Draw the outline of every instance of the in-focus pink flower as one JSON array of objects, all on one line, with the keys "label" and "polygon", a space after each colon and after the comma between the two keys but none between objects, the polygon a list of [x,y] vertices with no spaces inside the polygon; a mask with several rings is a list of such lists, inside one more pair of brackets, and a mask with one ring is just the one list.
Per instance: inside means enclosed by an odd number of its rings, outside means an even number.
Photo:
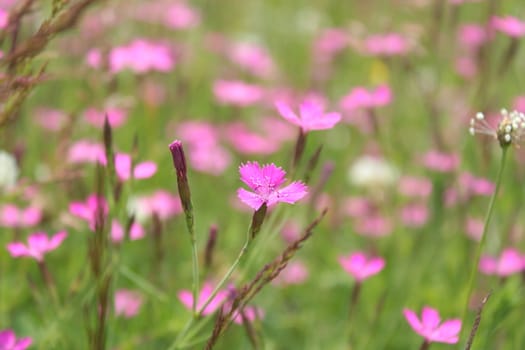
[{"label": "in-focus pink flower", "polygon": [[[226,290],[220,290],[202,312],[202,315],[208,315],[214,313],[223,303],[227,298],[230,293]],[[209,282],[205,282],[198,296],[197,306],[197,310],[200,311],[204,305],[204,304],[211,295],[214,289],[213,285]],[[187,290],[182,290],[178,292],[178,297],[184,306],[190,310],[192,309],[193,301],[193,296],[191,291]]]},{"label": "in-focus pink flower", "polygon": [[509,37],[518,38],[525,36],[525,23],[517,18],[512,16],[507,16],[503,17],[493,16],[490,22],[491,28],[501,32],[509,36]]},{"label": "in-focus pink flower", "polygon": [[454,171],[459,165],[460,160],[458,155],[453,153],[452,154],[431,150],[424,155],[422,159],[423,165],[429,169],[432,170],[445,173]]},{"label": "in-focus pink flower", "polygon": [[364,47],[365,53],[370,55],[385,56],[392,56],[405,55],[410,49],[410,45],[408,41],[405,37],[400,34],[396,33],[388,33],[386,34],[372,35],[365,39],[364,43]]},{"label": "in-focus pink flower", "polygon": [[172,4],[165,10],[164,15],[164,22],[167,27],[178,30],[185,29],[189,29],[197,26],[200,22],[200,15],[197,10],[190,6],[184,1],[179,1]]},{"label": "in-focus pink flower", "polygon": [[[119,243],[123,241],[125,237],[125,229],[115,218],[112,222],[111,231],[111,238],[114,243]],[[145,236],[145,232],[142,226],[138,222],[134,222],[129,229],[129,238],[131,241],[141,239]]]},{"label": "in-focus pink flower", "polygon": [[115,314],[118,316],[122,316],[126,318],[131,318],[137,315],[143,302],[142,296],[138,293],[134,291],[124,289],[120,289],[115,292],[114,300]]},{"label": "in-focus pink flower", "polygon": [[104,197],[93,194],[87,197],[86,202],[72,202],[69,206],[69,210],[71,214],[80,218],[88,222],[89,226],[91,230],[95,231],[97,227],[102,226],[109,211],[108,205]]},{"label": "in-focus pink flower", "polygon": [[427,222],[429,217],[428,206],[421,204],[410,204],[405,206],[401,210],[401,219],[404,225],[408,227],[418,228],[424,226]]},{"label": "in-focus pink flower", "polygon": [[103,110],[98,110],[95,108],[91,108],[87,109],[84,113],[84,117],[87,122],[92,125],[98,128],[102,128],[103,127],[106,116],[111,127],[115,128],[119,127],[124,124],[127,119],[127,111],[120,108],[113,107]]},{"label": "in-focus pink flower", "polygon": [[274,284],[280,286],[294,285],[301,284],[305,282],[309,275],[309,271],[305,264],[300,261],[293,261],[288,264],[272,282]]},{"label": "in-focus pink flower", "polygon": [[340,105],[343,110],[350,112],[359,109],[369,109],[386,106],[392,102],[392,92],[388,85],[381,85],[372,90],[369,90],[363,87],[357,87],[353,89],[340,100]]},{"label": "in-focus pink flower", "polygon": [[264,92],[262,88],[256,85],[246,83],[239,81],[217,80],[213,85],[213,92],[218,103],[225,105],[231,105],[239,107],[246,107],[260,102],[263,97]]},{"label": "in-focus pink flower", "polygon": [[39,262],[43,261],[44,257],[46,253],[54,250],[60,246],[67,235],[66,231],[61,231],[50,237],[46,233],[40,232],[35,233],[29,236],[26,244],[19,242],[14,242],[7,244],[7,249],[11,256],[16,258],[19,257],[29,257],[33,258]]},{"label": "in-focus pink flower", "polygon": [[15,333],[10,329],[7,329],[0,331],[0,349],[5,350],[24,350],[28,348],[32,343],[32,339],[28,337],[17,339]]},{"label": "in-focus pink flower", "polygon": [[360,283],[366,279],[372,276],[377,274],[384,268],[385,264],[385,260],[380,257],[368,257],[365,253],[361,252],[355,252],[345,256],[338,257],[339,262],[343,269],[355,279],[357,283]]},{"label": "in-focus pink flower", "polygon": [[457,343],[459,339],[459,333],[461,329],[461,321],[458,319],[445,320],[442,324],[438,311],[427,306],[425,306],[422,311],[420,320],[413,310],[404,309],[403,313],[408,323],[416,333],[424,337],[425,341],[429,343],[434,342],[453,344]]},{"label": "in-focus pink flower", "polygon": [[133,176],[134,179],[144,179],[152,177],[157,171],[157,166],[154,162],[150,161],[142,162],[134,165],[132,170],[132,160],[130,155],[122,153],[117,153],[115,156],[115,169],[118,176],[123,182],[129,179]]},{"label": "in-focus pink flower", "polygon": [[332,129],[341,119],[341,115],[335,112],[325,113],[322,104],[309,100],[304,100],[299,107],[299,115],[295,114],[286,102],[278,101],[275,104],[280,115],[289,122],[298,126],[305,132],[316,130]]},{"label": "in-focus pink flower", "polygon": [[32,206],[30,206],[24,209],[18,208],[17,206],[10,204],[6,204],[0,208],[0,226],[8,227],[13,228],[23,228],[32,227],[38,224],[42,217],[42,212],[40,208]]},{"label": "in-focus pink flower", "polygon": [[432,183],[430,179],[422,177],[406,176],[402,176],[399,180],[398,186],[398,190],[400,194],[407,197],[414,198],[419,198],[423,199],[428,198],[432,191]]},{"label": "in-focus pink flower", "polygon": [[107,164],[104,146],[102,144],[89,141],[90,140],[79,140],[70,147],[68,151],[67,161],[71,163],[88,163],[93,164],[98,163],[103,165]]},{"label": "in-focus pink flower", "polygon": [[261,166],[256,162],[249,162],[240,166],[239,171],[243,182],[254,192],[250,192],[242,188],[238,189],[237,194],[239,199],[253,209],[257,210],[265,203],[269,207],[279,202],[283,202],[292,204],[301,199],[307,194],[307,186],[303,183],[299,181],[293,182],[284,188],[278,189],[284,184],[286,172],[272,163]]},{"label": "in-focus pink flower", "polygon": [[140,74],[152,71],[166,72],[171,71],[175,63],[170,49],[167,45],[150,41],[143,39],[136,39],[129,44],[113,48],[109,55],[109,64],[111,72],[116,73],[128,69]]},{"label": "in-focus pink flower", "polygon": [[525,270],[525,255],[520,254],[520,252],[513,248],[506,248],[501,254],[499,258],[489,257],[491,256],[482,256],[480,260],[479,267],[480,271],[488,275],[495,275],[503,277],[506,277],[519,272]]}]

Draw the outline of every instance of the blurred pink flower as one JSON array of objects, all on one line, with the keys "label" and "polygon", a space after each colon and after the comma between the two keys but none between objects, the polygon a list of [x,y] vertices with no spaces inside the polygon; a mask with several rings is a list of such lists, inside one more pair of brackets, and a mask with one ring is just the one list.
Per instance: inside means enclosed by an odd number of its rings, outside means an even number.
[{"label": "blurred pink flower", "polygon": [[164,13],[164,23],[170,28],[179,30],[182,29],[189,29],[198,26],[200,23],[200,14],[194,8],[189,5],[184,1],[179,1],[172,4],[166,9]]},{"label": "blurred pink flower", "polygon": [[15,333],[10,329],[7,329],[0,331],[0,350],[24,350],[28,348],[32,343],[32,339],[28,337],[17,339]]},{"label": "blurred pink flower", "polygon": [[388,85],[381,85],[372,90],[369,90],[363,87],[357,87],[353,89],[341,99],[340,104],[341,108],[346,111],[353,111],[357,109],[368,109],[385,106],[391,103],[392,99],[392,93]]},{"label": "blurred pink flower", "polygon": [[454,171],[458,167],[460,160],[458,155],[454,153],[445,153],[435,150],[431,150],[425,154],[422,158],[423,165],[429,169],[432,170],[445,173]]},{"label": "blurred pink flower", "polygon": [[216,176],[223,174],[231,163],[231,155],[226,149],[218,144],[211,146],[206,146],[190,147],[188,154],[190,166],[197,171]]},{"label": "blurred pink flower", "polygon": [[342,206],[344,214],[348,215],[350,217],[355,218],[359,218],[367,216],[373,213],[374,209],[372,204],[367,198],[363,197],[359,197],[349,197],[345,199]]},{"label": "blurred pink flower", "polygon": [[170,48],[166,45],[142,39],[136,39],[129,44],[113,48],[110,52],[109,57],[109,63],[111,72],[116,73],[128,69],[140,74],[152,71],[166,72],[171,71],[175,63]]},{"label": "blurred pink flower", "polygon": [[59,110],[48,108],[39,108],[35,111],[36,113],[36,120],[39,125],[43,128],[49,131],[59,131],[64,125],[68,117],[64,112]]},{"label": "blurred pink flower", "polygon": [[274,73],[275,67],[272,58],[266,49],[262,46],[252,43],[238,43],[233,45],[228,50],[227,54],[230,60],[241,68],[255,76],[263,78],[268,78]]},{"label": "blurred pink flower", "polygon": [[[202,312],[202,315],[208,315],[214,313],[224,302],[227,298],[229,293],[227,290],[220,290]],[[197,305],[197,310],[200,311],[204,305],[204,304],[211,295],[214,289],[213,285],[209,282],[205,282],[198,296]],[[184,306],[190,310],[192,309],[193,301],[193,296],[191,291],[187,290],[182,290],[178,292],[178,297]]]},{"label": "blurred pink flower", "polygon": [[239,122],[235,122],[227,126],[225,133],[227,140],[239,153],[251,155],[254,154],[260,154],[265,155],[275,153],[279,148],[280,144],[268,137],[249,131],[243,123]]},{"label": "blurred pink flower", "polygon": [[484,224],[483,220],[469,217],[466,222],[465,227],[465,229],[467,236],[476,241],[480,241],[484,226]]},{"label": "blurred pink flower", "polygon": [[182,212],[182,206],[179,197],[163,190],[159,190],[148,196],[140,197],[136,199],[137,205],[137,210],[141,212],[136,214],[142,217],[149,217],[156,214],[161,220],[166,220]]},{"label": "blurred pink flower", "polygon": [[133,176],[134,179],[144,179],[152,177],[157,171],[157,166],[154,162],[150,161],[142,162],[134,165],[132,170],[132,160],[130,155],[122,153],[117,153],[115,156],[115,169],[117,174],[120,179],[124,181],[129,179]]},{"label": "blurred pink flower", "polygon": [[[112,222],[111,231],[110,235],[113,243],[119,243],[123,241],[125,237],[125,229],[115,218]],[[142,226],[138,222],[134,222],[131,226],[129,230],[129,238],[131,241],[141,239],[145,236],[145,232]]]},{"label": "blurred pink flower", "polygon": [[473,57],[467,56],[457,57],[454,63],[454,68],[458,75],[465,79],[471,79],[476,76],[478,72],[478,68],[477,63]]},{"label": "blurred pink flower", "polygon": [[305,132],[316,130],[332,129],[341,119],[341,115],[335,112],[325,113],[323,109],[323,105],[310,99],[302,102],[299,107],[299,115],[295,114],[288,104],[278,100],[275,105],[280,115],[289,122],[298,126]]},{"label": "blurred pink flower", "polygon": [[113,107],[102,110],[98,110],[95,108],[91,108],[87,109],[84,113],[84,117],[87,122],[92,125],[98,128],[102,128],[106,117],[107,116],[109,124],[113,128],[119,127],[123,125],[127,119],[127,111],[120,108]]},{"label": "blurred pink flower", "polygon": [[519,272],[525,270],[525,255],[520,254],[520,252],[513,248],[506,248],[501,254],[499,258],[495,258],[490,256],[482,256],[479,263],[479,270],[485,274],[490,275],[495,275],[503,277],[506,277]]},{"label": "blurred pink flower", "polygon": [[458,34],[458,38],[461,48],[464,48],[468,50],[475,51],[486,42],[488,38],[487,36],[486,29],[482,25],[469,23],[470,24],[464,24],[459,27]]},{"label": "blurred pink flower", "polygon": [[364,44],[365,53],[370,55],[385,56],[392,56],[403,55],[407,54],[410,49],[410,46],[408,41],[405,37],[400,34],[396,33],[388,33],[386,34],[372,35],[365,39]]},{"label": "blurred pink flower", "polygon": [[218,103],[225,105],[231,105],[239,107],[244,107],[256,104],[263,98],[264,91],[260,86],[252,84],[248,84],[241,81],[227,80],[216,80],[213,85],[213,92]]},{"label": "blurred pink flower", "polygon": [[67,161],[71,163],[92,163],[90,164],[98,163],[104,165],[107,163],[104,146],[102,144],[89,141],[90,140],[79,140],[70,147],[68,151]]},{"label": "blurred pink flower", "polygon": [[509,36],[509,37],[518,38],[525,36],[525,23],[517,18],[512,16],[507,16],[503,17],[493,16],[490,22],[491,28],[501,32]]},{"label": "blurred pink flower", "polygon": [[340,256],[338,260],[343,269],[355,279],[356,283],[360,283],[366,279],[372,276],[377,274],[384,268],[385,264],[385,260],[380,257],[368,257],[365,253],[361,252],[355,252],[345,256]]},{"label": "blurred pink flower", "polygon": [[292,140],[296,137],[296,131],[294,127],[285,121],[280,118],[274,117],[264,117],[260,122],[259,126],[266,136],[274,141],[279,143]]},{"label": "blurred pink flower", "polygon": [[399,180],[398,186],[398,190],[400,194],[407,197],[414,198],[421,198],[423,199],[428,198],[432,191],[432,183],[430,179],[423,177],[406,176],[402,176]]},{"label": "blurred pink flower", "polygon": [[447,320],[440,325],[441,320],[437,310],[424,306],[422,311],[420,320],[413,310],[405,309],[404,308],[403,313],[408,323],[416,333],[424,337],[425,341],[429,343],[434,342],[453,344],[457,343],[459,339],[459,333],[461,329],[461,321],[458,319]]},{"label": "blurred pink flower", "polygon": [[348,46],[349,40],[348,34],[345,30],[337,28],[329,28],[323,30],[320,34],[315,40],[313,48],[315,57],[320,61],[328,61],[332,60],[335,55],[342,51]]},{"label": "blurred pink flower", "polygon": [[377,237],[381,237],[389,235],[392,231],[393,227],[391,222],[386,218],[378,214],[371,214],[361,218],[356,222],[354,224],[354,228],[355,232],[359,234],[364,236]]},{"label": "blurred pink flower", "polygon": [[134,291],[124,289],[120,289],[115,292],[114,301],[115,314],[118,316],[122,316],[126,318],[131,318],[137,315],[143,303],[143,299],[141,295]]},{"label": "blurred pink flower", "polygon": [[256,162],[249,162],[240,166],[239,170],[241,179],[254,192],[250,192],[242,188],[238,189],[237,194],[240,200],[257,211],[264,203],[269,207],[279,202],[283,202],[292,204],[301,199],[307,194],[307,186],[303,183],[299,181],[293,182],[284,188],[278,189],[285,181],[285,176],[286,172],[272,163],[261,166]]},{"label": "blurred pink flower", "polygon": [[90,229],[94,231],[100,226],[102,226],[107,215],[108,215],[109,209],[108,205],[104,197],[93,194],[87,197],[86,202],[71,202],[69,205],[69,212],[73,215],[78,217],[84,220],[88,223]]},{"label": "blurred pink flower", "polygon": [[198,121],[191,120],[182,122],[177,125],[177,131],[176,133],[179,139],[191,147],[197,147],[212,148],[218,143],[219,139],[219,134],[217,130],[216,126],[209,122],[205,121]]},{"label": "blurred pink flower", "polygon": [[[232,315],[233,321],[234,323],[240,325],[244,323],[243,318],[244,315],[244,319],[251,323],[257,320],[262,320],[264,317],[264,312],[261,308],[254,306],[246,306],[243,311],[242,313],[238,311],[234,312],[233,317]],[[228,308],[225,309],[228,310]]]},{"label": "blurred pink flower", "polygon": [[102,67],[103,61],[102,53],[100,49],[96,48],[92,48],[86,53],[85,60],[86,64],[90,67],[94,69],[99,69]]},{"label": "blurred pink flower", "polygon": [[301,284],[305,282],[309,275],[309,271],[305,264],[300,261],[293,261],[288,264],[272,282],[274,285],[283,286]]},{"label": "blurred pink flower", "polygon": [[42,217],[42,212],[40,208],[33,206],[26,207],[25,209],[18,208],[17,206],[10,204],[6,204],[0,208],[0,225],[5,227],[16,228],[25,228],[35,226],[41,221]]},{"label": "blurred pink flower", "polygon": [[287,243],[291,243],[299,238],[301,234],[301,228],[297,222],[291,220],[286,222],[280,232],[282,237]]},{"label": "blurred pink flower", "polygon": [[412,227],[416,228],[424,226],[427,222],[429,217],[428,206],[421,204],[412,204],[404,206],[401,210],[401,217],[402,221],[405,226]]},{"label": "blurred pink flower", "polygon": [[525,95],[520,95],[522,96],[518,96],[514,99],[513,104],[514,109],[517,110],[522,113],[525,113]]},{"label": "blurred pink flower", "polygon": [[0,8],[0,29],[4,29],[8,26],[9,22],[9,12],[5,11],[5,10]]},{"label": "blurred pink flower", "polygon": [[458,5],[468,3],[473,3],[482,1],[480,0],[449,0],[449,3],[453,5]]},{"label": "blurred pink flower", "polygon": [[42,262],[46,253],[54,250],[60,246],[68,234],[64,231],[60,231],[50,238],[45,232],[38,232],[30,235],[27,240],[27,244],[20,242],[14,242],[7,244],[7,249],[12,257],[29,257],[33,258],[39,262]]},{"label": "blurred pink flower", "polygon": [[495,188],[495,184],[489,180],[482,178],[478,178],[467,172],[462,172],[459,177],[459,184],[460,188],[464,190],[468,195],[478,195],[491,196]]}]

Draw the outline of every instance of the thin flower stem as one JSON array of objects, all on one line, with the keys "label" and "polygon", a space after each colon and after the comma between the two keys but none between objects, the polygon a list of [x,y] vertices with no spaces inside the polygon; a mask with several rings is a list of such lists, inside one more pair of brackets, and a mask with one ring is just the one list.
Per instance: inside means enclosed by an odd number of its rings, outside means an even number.
[{"label": "thin flower stem", "polygon": [[420,350],[428,350],[430,347],[430,342],[429,342],[426,340],[424,340],[424,341],[421,345],[419,349]]},{"label": "thin flower stem", "polygon": [[[499,169],[496,181],[495,189],[490,200],[486,215],[483,229],[480,242],[477,248],[475,258],[472,267],[469,279],[469,284],[462,319],[462,325],[466,324],[466,319],[468,312],[468,308],[470,299],[473,292],[479,263],[481,255],[486,239],[488,229],[492,215],[496,199],[499,192],[500,187],[502,178],[503,171],[505,166],[506,158],[508,147],[503,147],[502,150],[503,150]],[[462,334],[465,328],[466,327],[462,327]]]},{"label": "thin flower stem", "polygon": [[197,295],[199,287],[199,279],[198,260],[198,256],[197,245],[194,231],[191,235],[192,253],[192,265],[193,279],[192,288],[193,300],[192,311],[194,315],[194,319],[197,315]]}]

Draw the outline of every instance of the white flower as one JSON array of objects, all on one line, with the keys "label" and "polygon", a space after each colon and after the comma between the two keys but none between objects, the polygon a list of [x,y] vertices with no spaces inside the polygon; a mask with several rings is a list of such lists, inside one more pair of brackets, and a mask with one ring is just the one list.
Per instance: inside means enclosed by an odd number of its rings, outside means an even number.
[{"label": "white flower", "polygon": [[17,178],[19,174],[19,170],[17,165],[16,160],[12,155],[4,151],[0,150],[0,188],[9,188],[15,185]]},{"label": "white flower", "polygon": [[501,118],[496,129],[487,122],[483,113],[477,113],[475,118],[471,118],[469,131],[472,135],[479,134],[483,134],[491,136],[498,140],[501,146],[504,147],[508,146],[512,144],[518,148],[525,134],[525,114],[517,111],[508,112],[506,109],[501,109]]},{"label": "white flower", "polygon": [[348,178],[351,183],[356,186],[369,188],[382,187],[387,187],[396,183],[399,176],[399,173],[397,169],[383,159],[370,156],[363,156],[356,160],[349,170],[348,174]]}]

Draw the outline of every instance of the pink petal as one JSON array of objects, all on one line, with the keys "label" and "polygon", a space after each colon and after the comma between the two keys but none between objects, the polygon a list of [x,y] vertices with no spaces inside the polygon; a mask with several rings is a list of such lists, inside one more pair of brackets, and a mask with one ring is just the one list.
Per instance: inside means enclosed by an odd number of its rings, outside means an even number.
[{"label": "pink petal", "polygon": [[368,263],[365,269],[367,274],[365,275],[370,276],[374,275],[378,273],[383,269],[385,265],[385,261],[381,258],[372,258]]},{"label": "pink petal", "polygon": [[432,334],[431,339],[433,341],[451,344],[457,343],[459,339],[459,333],[461,329],[461,320],[456,319],[446,321]]},{"label": "pink petal", "polygon": [[294,124],[300,126],[302,125],[301,121],[288,105],[285,102],[279,101],[275,103],[275,105],[280,115],[289,122]]},{"label": "pink petal", "polygon": [[270,186],[279,187],[285,181],[285,177],[286,173],[282,168],[278,167],[273,164],[267,164],[262,167],[261,174],[262,177],[266,183],[272,185]]},{"label": "pink petal", "polygon": [[27,256],[29,255],[29,251],[27,247],[23,243],[19,242],[15,242],[7,244],[7,249],[11,256],[14,257],[18,257]]},{"label": "pink petal", "polygon": [[116,243],[120,242],[124,239],[124,235],[125,235],[124,229],[120,223],[115,218],[112,222],[111,231],[111,237],[112,241]]},{"label": "pink petal", "polygon": [[90,220],[92,216],[92,214],[91,210],[87,208],[85,204],[81,202],[71,202],[69,206],[69,210],[71,214],[81,218],[85,220]]},{"label": "pink petal", "polygon": [[131,174],[131,162],[132,164],[131,158],[129,155],[121,153],[117,153],[115,156],[115,169],[117,173],[117,174],[121,180],[127,180],[130,178]]},{"label": "pink petal", "polygon": [[420,321],[416,313],[411,310],[407,309],[404,309],[403,312],[405,318],[409,324],[415,332],[421,335],[421,332],[423,328],[423,326]]},{"label": "pink petal", "polygon": [[137,223],[133,223],[130,229],[130,234],[129,232],[130,240],[137,240],[142,238],[146,235],[145,234],[144,230],[141,225]]},{"label": "pink petal", "polygon": [[427,329],[433,329],[437,328],[440,322],[440,317],[438,311],[432,308],[425,306],[422,311],[422,319],[423,326]]},{"label": "pink petal", "polygon": [[186,308],[191,310],[193,305],[193,299],[192,292],[187,290],[182,290],[177,294],[179,299],[181,302]]},{"label": "pink petal", "polygon": [[157,169],[157,165],[153,162],[149,161],[150,162],[143,162],[138,164],[134,169],[134,177],[137,179],[143,179],[148,178],[152,176],[156,173]]},{"label": "pink petal", "polygon": [[307,187],[304,183],[300,182],[294,182],[289,185],[281,189],[276,191],[269,196],[268,201],[268,206],[278,202],[283,202],[292,204],[301,199],[308,194]]},{"label": "pink petal", "polygon": [[260,183],[261,174],[261,170],[260,165],[256,162],[248,162],[245,164],[241,165],[239,169],[240,177],[241,181],[242,181],[252,189],[255,189]]},{"label": "pink petal", "polygon": [[8,329],[9,330],[4,330],[0,332],[0,344],[3,348],[8,349],[13,348],[16,343],[16,336],[14,332],[12,330]]},{"label": "pink petal", "polygon": [[28,337],[24,337],[26,338],[22,338],[17,341],[15,350],[24,350],[32,344],[32,339]]},{"label": "pink petal", "polygon": [[53,250],[60,246],[63,241],[67,236],[67,232],[63,231],[56,233],[51,239],[49,242],[48,247],[48,251]]},{"label": "pink petal", "polygon": [[42,215],[42,213],[40,209],[36,207],[29,207],[22,211],[20,220],[22,225],[27,227],[36,225],[41,219]]},{"label": "pink petal", "polygon": [[237,195],[240,200],[255,210],[257,210],[262,206],[265,201],[265,200],[261,198],[261,196],[255,193],[251,192],[248,191],[242,188],[241,188],[237,190]]},{"label": "pink petal", "polygon": [[341,119],[341,115],[338,113],[332,112],[334,113],[328,113],[321,117],[316,119],[311,120],[306,127],[307,130],[321,130],[330,129],[334,127]]},{"label": "pink petal", "polygon": [[479,270],[485,274],[490,275],[495,274],[497,270],[497,261],[493,258],[488,256],[484,256],[480,258],[479,266]]},{"label": "pink petal", "polygon": [[523,262],[523,258],[517,250],[510,248],[503,251],[501,255],[498,269],[499,271],[499,275],[504,276],[509,276],[515,273],[519,272],[524,269]]}]

